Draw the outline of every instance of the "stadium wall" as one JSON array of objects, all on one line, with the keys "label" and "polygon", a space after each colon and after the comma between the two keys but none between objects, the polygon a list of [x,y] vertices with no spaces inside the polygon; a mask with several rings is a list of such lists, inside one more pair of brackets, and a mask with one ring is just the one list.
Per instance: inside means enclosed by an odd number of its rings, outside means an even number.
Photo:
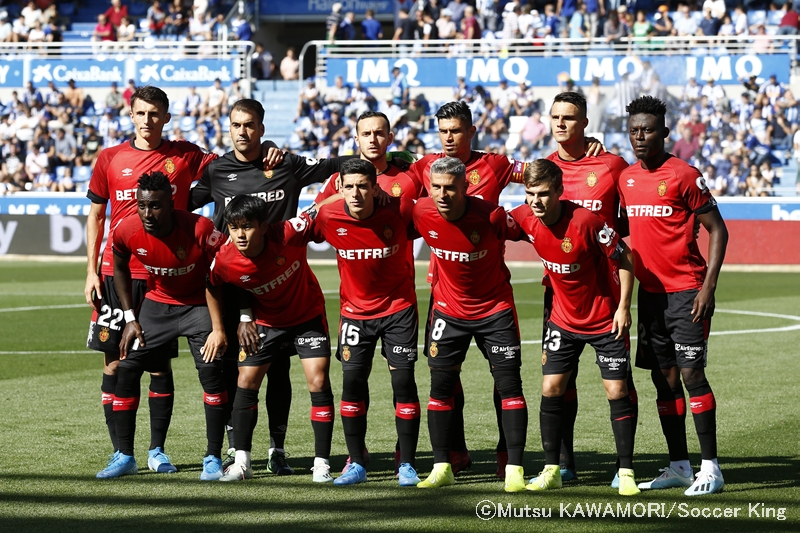
[{"label": "stadium wall", "polygon": [[[85,256],[85,228],[91,202],[81,193],[49,194],[26,193],[0,197],[0,255]],[[720,211],[727,224],[730,236],[725,264],[752,265],[800,265],[800,198],[719,198]],[[526,243],[508,243],[506,259],[510,261],[537,261],[537,257],[532,247]],[[309,259],[333,259],[335,255],[327,243],[309,247]],[[523,196],[505,196],[500,198],[502,206],[510,208],[524,202]],[[704,253],[707,249],[707,233],[701,230],[700,248]],[[417,246],[417,259],[427,259],[428,248]],[[313,201],[313,196],[303,196],[300,202],[301,210]],[[197,211],[206,216],[212,215],[211,206]]]}]

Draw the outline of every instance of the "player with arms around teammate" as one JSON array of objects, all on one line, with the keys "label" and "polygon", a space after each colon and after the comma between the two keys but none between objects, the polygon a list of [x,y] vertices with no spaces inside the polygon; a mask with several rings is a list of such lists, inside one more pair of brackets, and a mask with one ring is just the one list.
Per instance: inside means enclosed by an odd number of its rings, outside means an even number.
[{"label": "player with arms around teammate", "polygon": [[[225,206],[236,196],[242,194],[256,195],[268,203],[267,223],[275,223],[296,217],[300,192],[307,185],[322,182],[339,169],[341,160],[337,158],[317,160],[289,154],[273,168],[268,170],[261,159],[262,149],[260,140],[264,133],[264,108],[257,100],[241,99],[232,105],[229,112],[232,150],[207,166],[198,184],[191,190],[190,209],[195,209],[213,201],[215,209],[213,219],[218,230],[227,232],[224,217]],[[291,404],[292,390],[289,374],[290,359],[281,357],[273,360],[267,373],[266,403],[270,436],[268,472],[280,475],[292,475],[293,469],[287,464],[284,446]],[[229,287],[223,293],[226,312],[224,316],[227,338],[236,338],[240,315],[238,306],[249,308],[248,304],[237,301],[236,292]],[[232,342],[224,356],[225,376],[230,402],[235,403],[238,369],[238,347]],[[228,431],[230,448],[237,448],[233,431]],[[233,460],[227,459],[226,466]]]},{"label": "player with arms around teammate", "polygon": [[[86,301],[95,308],[89,330],[88,347],[104,353],[104,369],[101,390],[106,422],[114,449],[120,449],[116,437],[113,406],[119,360],[119,347],[124,324],[122,307],[114,285],[114,260],[111,246],[107,245],[102,255],[102,265],[97,265],[105,229],[107,204],[112,205],[108,243],[113,242],[113,233],[123,219],[137,213],[136,187],[139,177],[146,173],[160,171],[169,178],[176,208],[184,211],[187,207],[190,185],[216,155],[206,153],[195,145],[184,141],[170,141],[162,138],[163,127],[170,119],[168,96],[160,88],[145,85],[132,94],[130,115],[135,127],[134,140],[101,151],[92,174],[87,195],[92,203],[87,222],[87,276],[85,288]],[[176,472],[163,450],[174,402],[174,386],[172,372],[168,364],[161,371],[151,373],[149,405],[151,422],[151,437],[149,467],[159,472]],[[146,291],[147,272],[137,257],[133,255],[130,267],[132,282],[132,308],[138,308]],[[177,357],[177,345],[167,348],[173,357]]]},{"label": "player with arms around teammate", "polygon": [[[551,109],[551,131],[558,144],[557,150],[547,157],[563,171],[562,181],[564,189],[562,199],[571,201],[597,214],[612,229],[624,237],[628,236],[627,221],[619,209],[618,177],[628,164],[624,159],[609,152],[603,152],[594,157],[586,156],[588,143],[584,133],[588,125],[586,100],[583,95],[573,92],[563,92],[555,96]],[[578,399],[576,383],[579,368],[576,364],[570,376],[564,396],[564,404],[562,422],[562,444],[560,461],[562,480],[569,481],[578,479],[574,453],[574,428],[578,407]],[[547,275],[542,279],[545,286],[544,324],[543,339],[546,334],[549,315],[552,308],[553,293]],[[638,415],[638,399],[630,371],[627,384],[634,410],[634,420]],[[612,487],[618,488],[618,478],[615,477]],[[617,261],[611,261],[611,267],[617,270]],[[616,284],[612,288],[620,288]]]},{"label": "player with arms around teammate", "polygon": [[[630,353],[627,334],[631,324],[630,309],[633,281],[632,253],[614,230],[598,216],[572,202],[560,199],[564,193],[561,169],[552,161],[541,159],[529,164],[525,171],[526,204],[512,211],[512,215],[528,235],[548,274],[554,296],[543,344],[542,368],[543,378],[540,412],[540,428],[546,463],[543,471],[527,486],[528,490],[547,490],[562,487],[559,459],[564,421],[564,397],[570,377],[586,344],[594,348],[610,407],[612,427],[619,459],[619,494],[634,495],[640,492],[636,485],[632,468],[634,426],[636,421],[626,382],[630,363]],[[619,262],[619,270],[612,269],[609,260]]]},{"label": "player with arms around teammate", "polygon": [[[715,307],[715,291],[728,240],[727,228],[700,172],[664,150],[664,143],[670,132],[665,123],[666,105],[655,97],[643,96],[628,104],[630,142],[638,161],[621,174],[619,187],[630,224],[631,243],[636,263],[636,276],[640,283],[638,296],[639,322],[636,366],[649,369],[656,389],[659,418],[669,451],[670,463],[655,480],[638,485],[643,489],[686,487],[685,495],[694,496],[720,492],[725,484],[717,462],[716,401],[705,374],[708,332]],[[682,381],[689,393],[690,407],[699,440],[702,460],[700,471],[694,478],[688,455],[685,424],[686,406]],[[695,219],[709,232],[708,264],[702,257],[695,236]]]},{"label": "player with arms around teammate", "polygon": [[[221,360],[216,357],[219,350],[224,350],[224,338],[211,337],[212,323],[205,301],[204,282],[214,255],[223,243],[224,237],[208,219],[185,211],[174,210],[171,185],[166,175],[160,172],[141,175],[136,192],[138,217],[128,217],[115,228],[113,241],[114,261],[114,282],[124,311],[125,327],[120,344],[120,362],[114,402],[115,420],[119,449],[107,468],[97,474],[97,478],[111,478],[137,473],[137,465],[133,455],[136,415],[139,402],[141,374],[145,371],[163,371],[169,368],[170,353],[163,348],[176,342],[179,336],[187,337],[204,393],[207,441],[207,449],[200,480],[217,480],[221,475],[221,453],[224,425],[224,405],[228,399],[223,385]],[[149,289],[138,312],[134,309],[132,301],[130,260],[133,255],[137,256],[148,274]]]},{"label": "player with arms around teammate", "polygon": [[525,235],[513,218],[495,204],[467,195],[467,178],[465,165],[458,158],[444,157],[431,164],[430,181],[431,197],[419,200],[414,208],[414,226],[431,248],[433,305],[426,342],[431,378],[431,388],[428,406],[428,423],[434,457],[434,467],[429,477],[417,486],[423,488],[443,487],[454,483],[450,454],[450,434],[453,423],[454,397],[461,367],[473,338],[489,363],[494,382],[502,400],[502,421],[508,452],[508,463],[505,469],[505,490],[509,492],[525,491],[522,461],[527,429],[527,409],[520,376],[521,346],[509,271],[504,262],[503,255],[506,240],[523,240]]},{"label": "player with arms around teammate", "polygon": [[225,220],[232,239],[217,254],[209,276],[207,297],[210,311],[215,323],[215,334],[224,338],[225,332],[221,328],[223,307],[221,285],[228,283],[253,294],[253,310],[255,322],[248,322],[239,331],[240,343],[238,385],[232,416],[236,449],[234,462],[225,472],[220,481],[237,481],[253,477],[250,460],[253,432],[258,416],[258,391],[273,359],[298,354],[304,369],[311,398],[311,420],[315,442],[315,458],[312,470],[314,482],[331,482],[329,461],[334,417],[334,404],[329,377],[330,343],[325,312],[324,297],[317,281],[307,262],[307,245],[313,237],[310,227],[310,218],[305,214],[287,221],[270,225],[267,203],[255,196],[240,195],[233,198],[225,209]]},{"label": "player with arms around teammate", "polygon": [[350,485],[366,481],[364,443],[367,427],[367,386],[377,341],[381,341],[388,362],[395,401],[395,422],[400,448],[399,482],[400,486],[416,486],[419,481],[414,466],[420,421],[420,408],[414,371],[417,354],[418,323],[413,268],[407,257],[414,233],[412,221],[413,200],[406,198],[393,198],[385,205],[377,205],[377,169],[369,160],[354,159],[343,162],[341,172],[341,194],[345,198],[321,207],[312,227],[317,241],[327,240],[337,251],[337,262],[341,279],[340,294],[340,332],[337,356],[343,364],[343,387],[340,411],[350,462],[342,476],[333,481],[335,485]]}]

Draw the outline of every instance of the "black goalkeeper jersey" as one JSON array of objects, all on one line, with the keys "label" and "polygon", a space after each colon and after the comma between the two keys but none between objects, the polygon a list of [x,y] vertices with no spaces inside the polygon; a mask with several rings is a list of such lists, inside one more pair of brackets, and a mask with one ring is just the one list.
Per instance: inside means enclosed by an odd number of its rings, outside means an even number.
[{"label": "black goalkeeper jersey", "polygon": [[242,194],[250,194],[263,198],[269,205],[268,223],[276,223],[296,216],[301,189],[313,183],[321,183],[340,170],[341,158],[320,159],[307,158],[291,154],[286,154],[283,161],[271,171],[263,171],[263,163],[260,157],[256,161],[244,162],[237,160],[233,151],[207,165],[199,183],[191,190],[189,209],[194,210],[213,201],[215,205],[213,220],[216,228],[227,233],[227,228],[224,223],[224,208],[233,197]]}]

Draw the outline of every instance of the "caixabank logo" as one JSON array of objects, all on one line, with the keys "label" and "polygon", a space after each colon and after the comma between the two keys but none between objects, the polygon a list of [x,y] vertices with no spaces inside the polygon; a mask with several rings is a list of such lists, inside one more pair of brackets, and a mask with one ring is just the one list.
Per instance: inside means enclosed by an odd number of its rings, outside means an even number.
[{"label": "caixabank logo", "polygon": [[120,83],[124,81],[122,65],[107,64],[103,65],[88,65],[86,61],[62,61],[58,63],[33,61],[31,65],[31,81],[35,84],[46,83],[51,81],[60,85],[72,80],[84,85],[91,85],[95,84],[106,85],[112,82]]},{"label": "caixabank logo", "polygon": [[195,84],[212,84],[217,78],[224,84],[231,82],[234,76],[230,64],[222,61],[205,61],[201,63],[197,61],[187,61],[183,62],[147,62],[137,65],[138,82],[143,85],[147,84],[164,85],[174,84],[178,85]]}]

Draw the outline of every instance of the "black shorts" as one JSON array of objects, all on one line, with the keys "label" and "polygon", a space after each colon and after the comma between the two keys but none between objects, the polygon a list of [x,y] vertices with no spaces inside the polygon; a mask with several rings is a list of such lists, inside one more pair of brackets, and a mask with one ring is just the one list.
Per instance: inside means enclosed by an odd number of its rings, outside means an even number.
[{"label": "black shorts", "polygon": [[596,363],[600,368],[602,379],[607,380],[623,380],[627,379],[630,366],[630,349],[629,336],[626,335],[619,339],[615,339],[616,333],[607,333],[592,335],[580,334],[568,331],[550,321],[543,341],[542,370],[543,375],[563,374],[575,370],[582,352],[587,344],[593,347],[596,353]]},{"label": "black shorts", "polygon": [[710,329],[710,320],[693,323],[691,312],[694,300],[698,293],[697,289],[672,293],[651,293],[639,287],[638,296],[638,339],[636,359],[636,366],[645,369],[663,369],[677,366],[681,368],[705,368],[707,361],[707,342]]},{"label": "black shorts", "polygon": [[208,308],[204,305],[174,305],[157,302],[145,298],[138,313],[138,321],[141,327],[145,343],[144,348],[139,344],[138,339],[134,340],[128,354],[128,358],[134,358],[148,355],[155,352],[165,352],[165,346],[172,346],[179,337],[186,337],[197,368],[206,364],[200,351],[212,330],[212,326]]},{"label": "black shorts", "polygon": [[429,367],[452,367],[463,363],[473,336],[479,349],[490,364],[491,368],[513,369],[521,367],[521,344],[516,315],[513,309],[507,309],[485,318],[474,320],[463,320],[451,317],[436,309],[431,316],[426,343]]},{"label": "black shorts", "polygon": [[257,327],[261,343],[256,354],[248,356],[241,348],[239,354],[239,366],[260,366],[270,363],[274,357],[297,355],[302,359],[325,357],[330,358],[331,352],[329,334],[325,314],[321,314],[316,317],[303,323],[285,328],[276,328],[259,325]]},{"label": "black shorts", "polygon": [[[119,353],[119,346],[124,328],[126,324],[123,315],[123,310],[114,283],[114,276],[102,276],[102,297],[100,301],[100,311],[93,311],[88,333],[87,348],[107,353]],[[138,309],[142,302],[147,291],[147,280],[132,279],[132,305],[134,310]]]},{"label": "black shorts", "polygon": [[380,318],[368,320],[360,320],[344,317],[340,319],[339,341],[336,356],[342,363],[343,369],[371,368],[377,342],[380,338],[383,352],[390,367],[400,369],[413,369],[417,359],[418,325],[417,307],[413,305],[396,313]]}]

